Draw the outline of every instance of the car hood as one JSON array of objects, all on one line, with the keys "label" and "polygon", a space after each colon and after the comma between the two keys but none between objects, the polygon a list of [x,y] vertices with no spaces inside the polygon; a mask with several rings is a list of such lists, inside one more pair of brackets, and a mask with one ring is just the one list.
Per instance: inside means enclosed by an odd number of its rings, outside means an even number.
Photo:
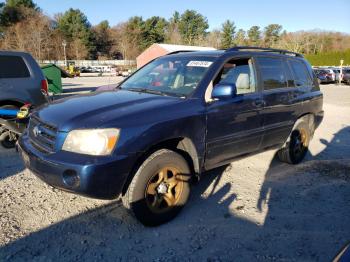
[{"label": "car hood", "polygon": [[152,115],[149,111],[159,112],[159,109],[165,110],[165,108],[184,101],[184,99],[175,97],[165,96],[122,90],[117,91],[97,92],[92,94],[76,96],[56,101],[45,105],[38,109],[34,114],[46,123],[54,125],[61,131],[69,131],[73,129],[86,128],[111,127],[123,127],[123,125],[131,125],[144,121]]}]

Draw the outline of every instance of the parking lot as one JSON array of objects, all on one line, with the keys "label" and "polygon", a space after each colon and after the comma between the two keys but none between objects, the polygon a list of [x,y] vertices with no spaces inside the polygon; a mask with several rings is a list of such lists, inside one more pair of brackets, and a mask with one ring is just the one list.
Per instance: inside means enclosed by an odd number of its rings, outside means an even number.
[{"label": "parking lot", "polygon": [[[126,212],[119,200],[105,201],[90,199],[63,192],[49,187],[25,169],[15,150],[0,150],[0,261],[53,261],[57,260],[72,261],[141,261],[145,260],[164,261],[257,261],[330,261],[335,255],[350,239],[350,86],[329,85],[323,85],[325,118],[312,140],[307,157],[300,165],[294,166],[279,162],[275,156],[275,151],[270,151],[234,162],[230,165],[209,172],[194,186],[189,203],[175,220],[156,228],[145,228]],[[65,95],[94,91],[96,86],[114,84],[122,79],[118,77],[83,78],[64,79]]]}]

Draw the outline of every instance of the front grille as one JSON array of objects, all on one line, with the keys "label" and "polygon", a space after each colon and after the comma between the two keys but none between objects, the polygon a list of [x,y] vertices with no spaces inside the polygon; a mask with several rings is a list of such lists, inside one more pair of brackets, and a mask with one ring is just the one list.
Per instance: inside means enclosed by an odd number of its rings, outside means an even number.
[{"label": "front grille", "polygon": [[36,116],[32,116],[29,123],[29,129],[28,127],[29,133],[30,143],[34,148],[42,153],[47,154],[55,152],[55,145],[56,141],[57,129],[54,125],[46,123],[37,117]]}]

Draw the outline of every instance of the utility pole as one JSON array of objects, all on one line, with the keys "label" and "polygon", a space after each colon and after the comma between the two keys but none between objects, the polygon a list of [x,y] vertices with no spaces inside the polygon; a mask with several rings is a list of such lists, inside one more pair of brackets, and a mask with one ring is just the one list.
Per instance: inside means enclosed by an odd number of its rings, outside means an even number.
[{"label": "utility pole", "polygon": [[66,46],[67,44],[65,40],[64,39],[62,43],[64,51],[64,56],[65,66],[67,66],[67,62],[66,51]]}]

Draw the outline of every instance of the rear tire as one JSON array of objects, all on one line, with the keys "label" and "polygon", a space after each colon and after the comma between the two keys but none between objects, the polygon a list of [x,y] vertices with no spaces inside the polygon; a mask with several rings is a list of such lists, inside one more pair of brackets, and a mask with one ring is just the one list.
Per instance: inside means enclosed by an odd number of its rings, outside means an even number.
[{"label": "rear tire", "polygon": [[126,192],[122,197],[123,204],[140,222],[146,226],[157,226],[167,222],[174,218],[181,210],[188,200],[190,192],[190,186],[189,184],[191,172],[187,162],[181,155],[173,151],[165,149],[161,149],[150,155],[141,165],[134,176]]},{"label": "rear tire", "polygon": [[308,150],[309,143],[311,138],[311,134],[308,122],[305,118],[300,118],[296,123],[292,131],[290,136],[285,144],[278,152],[278,156],[281,161],[291,164],[297,164],[301,162],[304,158]]}]

